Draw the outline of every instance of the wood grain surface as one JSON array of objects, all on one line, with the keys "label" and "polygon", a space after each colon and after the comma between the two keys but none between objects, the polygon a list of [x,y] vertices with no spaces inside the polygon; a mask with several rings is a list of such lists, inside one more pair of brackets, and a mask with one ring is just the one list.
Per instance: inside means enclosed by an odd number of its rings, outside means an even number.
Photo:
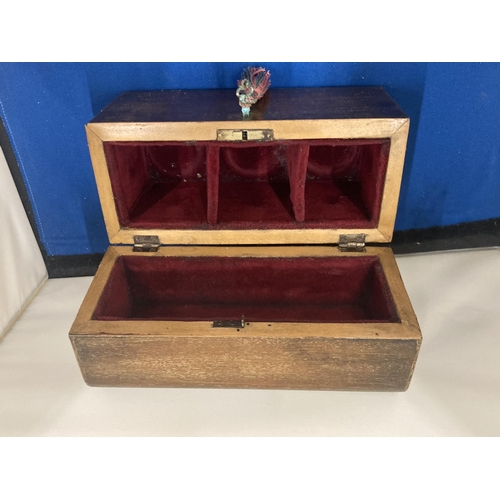
[{"label": "wood grain surface", "polygon": [[366,87],[290,88],[270,88],[265,97],[251,107],[250,115],[247,119],[243,117],[234,89],[154,91],[146,92],[128,92],[121,95],[92,120],[92,123],[133,122],[182,122],[231,121],[248,122],[254,120],[312,120],[348,118],[358,119],[377,118],[406,118],[405,114],[381,87]]},{"label": "wood grain surface", "polygon": [[403,391],[408,387],[420,343],[416,340],[353,340],[316,337],[301,338],[293,337],[248,337],[242,334],[231,338],[213,337],[208,338],[157,336],[142,337],[122,335],[98,335],[71,337],[85,381],[93,386],[144,387],[200,387],[282,389],[303,389]]}]

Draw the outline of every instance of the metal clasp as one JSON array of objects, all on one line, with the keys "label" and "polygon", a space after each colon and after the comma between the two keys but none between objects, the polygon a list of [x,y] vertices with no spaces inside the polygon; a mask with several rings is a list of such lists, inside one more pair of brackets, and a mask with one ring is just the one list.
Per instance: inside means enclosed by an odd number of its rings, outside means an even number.
[{"label": "metal clasp", "polygon": [[253,142],[263,142],[270,141],[274,140],[274,131],[271,129],[219,129],[217,132],[217,141],[240,142],[252,141]]},{"label": "metal clasp", "polygon": [[244,315],[242,315],[241,320],[217,320],[213,322],[212,327],[215,328],[244,328],[245,324]]}]

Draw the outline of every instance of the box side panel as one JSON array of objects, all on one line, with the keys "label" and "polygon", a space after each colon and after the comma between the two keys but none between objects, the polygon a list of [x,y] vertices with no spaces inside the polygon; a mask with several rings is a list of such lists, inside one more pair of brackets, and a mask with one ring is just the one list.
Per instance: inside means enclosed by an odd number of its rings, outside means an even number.
[{"label": "box side panel", "polygon": [[225,388],[300,389],[379,391],[403,391],[407,389],[416,359],[420,342],[416,340],[382,339],[359,339],[280,337],[195,337],[111,335],[72,335],[71,340],[86,383],[92,386],[135,387],[202,387]]}]

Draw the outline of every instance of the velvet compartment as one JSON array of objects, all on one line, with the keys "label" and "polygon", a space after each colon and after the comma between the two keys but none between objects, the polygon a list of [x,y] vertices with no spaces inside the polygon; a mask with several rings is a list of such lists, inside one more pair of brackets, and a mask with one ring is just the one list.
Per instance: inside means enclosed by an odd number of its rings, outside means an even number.
[{"label": "velvet compartment", "polygon": [[178,257],[133,255],[118,257],[92,316],[94,320],[140,320],[195,321],[239,320],[243,317],[247,322],[300,322],[315,323],[370,322],[399,322],[395,305],[378,256],[364,256],[335,258],[321,257]]},{"label": "velvet compartment", "polygon": [[122,227],[150,229],[288,229],[311,228],[374,228],[378,225],[390,143],[389,139],[371,139],[333,140],[309,140],[260,142],[104,142],[104,149],[119,220]]}]

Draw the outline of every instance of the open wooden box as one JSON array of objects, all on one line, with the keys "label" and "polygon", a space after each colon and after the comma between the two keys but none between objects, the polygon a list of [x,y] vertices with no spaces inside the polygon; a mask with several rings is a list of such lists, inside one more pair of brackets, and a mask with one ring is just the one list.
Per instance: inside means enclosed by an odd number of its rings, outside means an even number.
[{"label": "open wooden box", "polygon": [[86,126],[90,150],[110,242],[117,245],[108,249],[69,334],[86,383],[97,386],[171,387],[224,387],[395,391],[408,389],[421,341],[421,333],[390,248],[369,243],[389,243],[392,237],[410,120],[381,88],[271,89],[244,119],[233,90],[130,92],[122,95]]}]

